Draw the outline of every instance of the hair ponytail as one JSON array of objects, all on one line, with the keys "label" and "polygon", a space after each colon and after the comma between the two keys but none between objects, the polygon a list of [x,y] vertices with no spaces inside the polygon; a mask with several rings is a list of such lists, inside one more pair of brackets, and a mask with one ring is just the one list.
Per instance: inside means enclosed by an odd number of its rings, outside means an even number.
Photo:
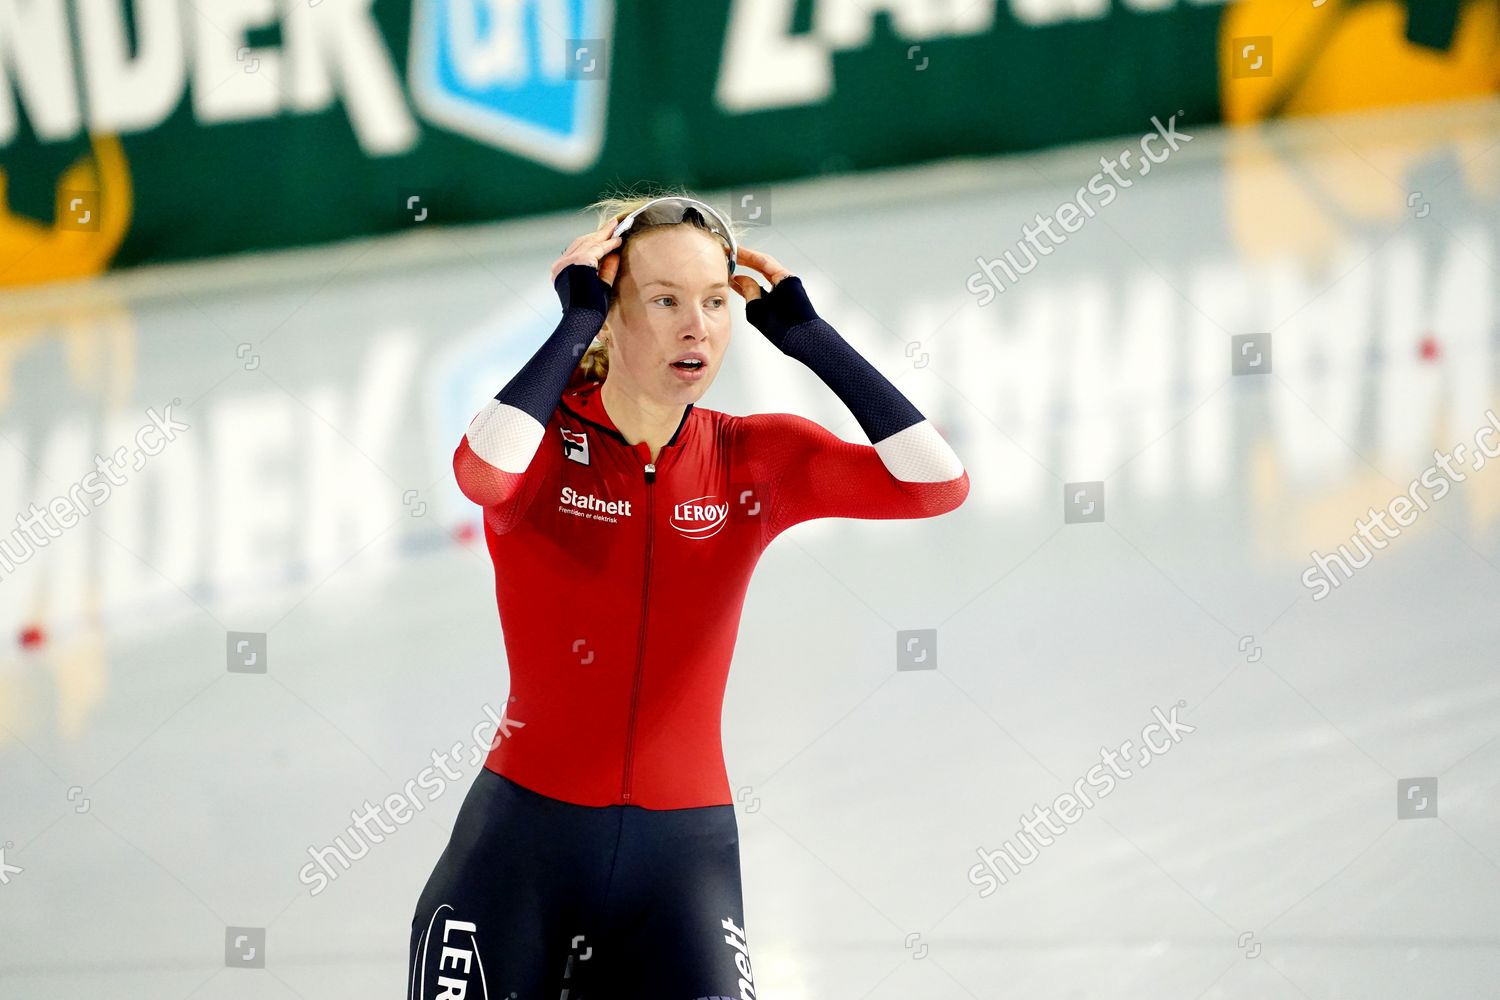
[{"label": "hair ponytail", "polygon": [[607,342],[596,337],[584,353],[575,374],[575,380],[580,383],[588,381],[604,381],[608,374],[609,358]]}]

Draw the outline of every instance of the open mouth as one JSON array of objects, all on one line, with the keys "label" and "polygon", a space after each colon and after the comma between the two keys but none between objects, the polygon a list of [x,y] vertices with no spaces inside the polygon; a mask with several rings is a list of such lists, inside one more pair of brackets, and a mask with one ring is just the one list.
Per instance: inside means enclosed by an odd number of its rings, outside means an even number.
[{"label": "open mouth", "polygon": [[671,363],[672,367],[688,371],[696,371],[701,370],[704,366],[703,361],[693,359],[681,361]]}]

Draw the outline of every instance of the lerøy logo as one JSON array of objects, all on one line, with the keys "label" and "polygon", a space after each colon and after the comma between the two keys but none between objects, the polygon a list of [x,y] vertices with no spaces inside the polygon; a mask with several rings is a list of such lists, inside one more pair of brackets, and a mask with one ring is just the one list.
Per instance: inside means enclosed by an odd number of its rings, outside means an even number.
[{"label": "ler\u00f8y logo", "polygon": [[560,428],[563,446],[564,457],[584,465],[589,465],[589,452],[587,432],[582,431],[578,432],[571,431],[565,428]]},{"label": "ler\u00f8y logo", "polygon": [[414,0],[408,80],[415,104],[429,120],[473,138],[565,171],[580,172],[596,163],[602,142],[608,86],[607,59],[614,15],[613,0]]},{"label": "ler\u00f8y logo", "polygon": [[[451,916],[443,916],[441,931],[441,951],[435,972],[436,986],[442,989],[440,997],[467,997],[471,1000],[488,1000],[488,990],[477,942],[477,926],[473,922],[458,920]],[[454,912],[454,907],[444,902],[432,915],[421,945],[421,954],[425,956],[434,928],[444,911]],[[428,967],[424,963],[420,980],[412,983],[415,996],[428,997],[427,982]]]},{"label": "ler\u00f8y logo", "polygon": [[711,495],[701,497],[674,505],[670,521],[671,526],[686,537],[696,539],[706,538],[718,533],[726,522],[729,506],[727,502],[711,503],[719,498]]}]

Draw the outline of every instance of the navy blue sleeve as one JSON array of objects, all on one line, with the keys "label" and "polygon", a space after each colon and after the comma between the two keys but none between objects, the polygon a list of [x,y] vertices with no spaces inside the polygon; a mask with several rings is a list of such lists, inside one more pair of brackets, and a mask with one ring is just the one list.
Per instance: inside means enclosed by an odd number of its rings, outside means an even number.
[{"label": "navy blue sleeve", "polygon": [[746,302],[746,318],[785,354],[802,362],[823,380],[848,407],[873,445],[923,421],[924,416],[896,387],[814,311],[799,277],[789,275],[776,284],[769,294]]},{"label": "navy blue sleeve", "polygon": [[485,508],[489,528],[502,534],[512,529],[537,487],[539,477],[526,475],[538,455],[547,426],[585,350],[603,324],[608,310],[610,290],[592,266],[576,264],[564,268],[553,282],[564,312],[555,330],[499,392],[472,419],[454,454],[454,475],[462,493]]},{"label": "navy blue sleeve", "polygon": [[552,334],[500,391],[495,398],[528,414],[545,426],[555,409],[573,371],[604,322],[608,312],[611,289],[599,276],[596,267],[580,264],[572,264],[563,269],[553,283],[563,309],[563,316]]}]

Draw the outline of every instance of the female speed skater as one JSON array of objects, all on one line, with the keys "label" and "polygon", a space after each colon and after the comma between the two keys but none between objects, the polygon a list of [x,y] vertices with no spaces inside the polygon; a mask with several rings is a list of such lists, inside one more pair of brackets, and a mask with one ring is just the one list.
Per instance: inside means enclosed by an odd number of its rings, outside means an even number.
[{"label": "female speed skater", "polygon": [[[482,509],[511,681],[505,727],[462,803],[450,840],[421,894],[410,930],[409,1000],[696,1000],[758,996],[743,911],[737,827],[721,744],[721,707],[747,585],[761,553],[782,530],[813,518],[925,518],[954,510],[967,496],[970,478],[955,453],[916,407],[815,312],[800,279],[768,255],[739,245],[729,221],[701,200],[673,196],[597,202],[603,225],[573,241],[550,269],[563,312],[555,331],[471,422],[453,457],[457,484]],[[781,412],[734,416],[698,405],[727,357],[733,294],[744,298],[746,318],[778,351],[808,367],[848,406],[872,444],[848,443],[808,418]],[[742,265],[762,274],[771,288],[738,271]]]}]

